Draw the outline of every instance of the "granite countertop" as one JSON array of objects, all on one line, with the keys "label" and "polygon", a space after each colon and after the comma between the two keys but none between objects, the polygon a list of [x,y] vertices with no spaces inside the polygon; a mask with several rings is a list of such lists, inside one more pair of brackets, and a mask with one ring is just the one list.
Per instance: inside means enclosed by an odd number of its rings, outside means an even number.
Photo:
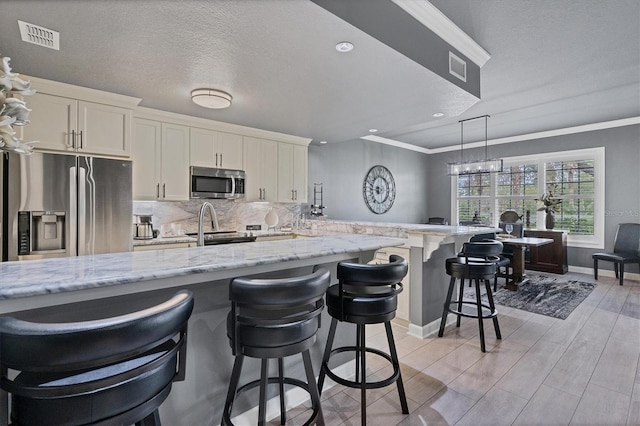
[{"label": "granite countertop", "polygon": [[362,234],[372,234],[404,238],[411,234],[416,234],[440,236],[450,236],[467,235],[476,233],[489,232],[500,229],[491,227],[457,226],[421,224],[356,221],[324,220],[311,221],[313,230],[318,230]]},{"label": "granite countertop", "polygon": [[109,286],[113,286],[158,279],[189,276],[194,274],[238,269],[260,265],[274,264],[290,261],[319,258],[332,255],[376,250],[383,247],[403,245],[404,239],[363,235],[343,234],[313,238],[297,238],[270,241],[210,246],[120,253],[0,263],[0,300],[36,296]]}]

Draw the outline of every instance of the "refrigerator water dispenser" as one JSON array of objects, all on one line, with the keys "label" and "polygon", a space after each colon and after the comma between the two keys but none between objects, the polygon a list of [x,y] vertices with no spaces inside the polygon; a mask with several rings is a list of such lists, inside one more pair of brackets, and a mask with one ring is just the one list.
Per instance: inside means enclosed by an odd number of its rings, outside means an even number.
[{"label": "refrigerator water dispenser", "polygon": [[19,236],[18,241],[18,255],[39,254],[47,254],[62,253],[66,252],[66,241],[65,237],[66,225],[66,212],[62,211],[29,211],[31,212],[19,211],[18,232]]}]

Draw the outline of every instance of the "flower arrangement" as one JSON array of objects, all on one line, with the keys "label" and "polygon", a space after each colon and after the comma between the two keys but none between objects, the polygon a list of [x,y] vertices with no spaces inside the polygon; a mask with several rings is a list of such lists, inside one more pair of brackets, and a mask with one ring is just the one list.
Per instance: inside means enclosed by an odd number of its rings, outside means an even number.
[{"label": "flower arrangement", "polygon": [[562,199],[554,196],[552,191],[541,194],[540,198],[534,199],[539,202],[543,205],[536,210],[540,211],[544,211],[547,213],[554,213],[556,206],[562,203]]},{"label": "flower arrangement", "polygon": [[32,153],[32,147],[22,142],[17,136],[12,126],[22,126],[30,123],[28,117],[30,111],[23,100],[16,98],[15,95],[31,95],[36,92],[30,88],[30,82],[20,78],[17,73],[11,72],[10,61],[10,57],[0,57],[0,151],[10,151],[28,155]]}]

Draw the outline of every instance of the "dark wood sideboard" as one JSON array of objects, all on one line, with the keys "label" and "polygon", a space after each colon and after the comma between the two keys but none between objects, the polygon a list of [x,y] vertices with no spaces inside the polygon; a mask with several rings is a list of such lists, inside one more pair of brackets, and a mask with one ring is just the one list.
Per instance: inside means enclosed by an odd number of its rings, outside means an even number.
[{"label": "dark wood sideboard", "polygon": [[561,274],[565,274],[568,270],[567,259],[567,232],[559,230],[550,230],[524,229],[524,237],[548,238],[554,240],[553,243],[537,247],[530,247],[525,260],[525,269]]}]

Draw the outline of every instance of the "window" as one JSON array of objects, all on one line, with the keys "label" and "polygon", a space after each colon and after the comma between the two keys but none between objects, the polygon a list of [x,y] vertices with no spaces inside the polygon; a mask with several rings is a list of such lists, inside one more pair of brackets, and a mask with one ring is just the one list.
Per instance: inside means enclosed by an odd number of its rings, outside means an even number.
[{"label": "window", "polygon": [[530,228],[545,228],[545,212],[537,212],[540,205],[536,200],[543,192],[552,192],[554,196],[563,199],[562,203],[556,207],[555,217],[556,221],[555,229],[568,230],[568,243],[574,247],[604,247],[604,148],[587,149],[517,157],[505,158],[503,172],[492,175],[488,173],[463,175],[452,178],[453,187],[457,189],[452,201],[452,216],[454,223],[477,218],[488,224],[497,225],[501,213],[507,210],[515,210],[526,224],[528,214]]},{"label": "window", "polygon": [[499,218],[501,212],[508,210],[515,210],[521,217],[523,222],[526,222],[527,214],[529,215],[530,227],[535,228],[537,221],[537,217],[535,213],[537,208],[537,203],[535,199],[538,195],[538,165],[534,163],[532,164],[520,164],[508,165],[503,168],[503,172],[497,174],[496,179],[497,218]]},{"label": "window", "polygon": [[594,160],[583,160],[581,161],[571,161],[551,162],[546,164],[545,174],[547,188],[564,200],[556,209],[556,226],[560,229],[568,229],[573,235],[593,235],[595,214],[594,171]]},{"label": "window", "polygon": [[489,173],[475,173],[477,174],[460,175],[457,182],[458,194],[458,221],[463,221],[480,220],[485,221],[490,217],[491,211],[491,181]]}]

